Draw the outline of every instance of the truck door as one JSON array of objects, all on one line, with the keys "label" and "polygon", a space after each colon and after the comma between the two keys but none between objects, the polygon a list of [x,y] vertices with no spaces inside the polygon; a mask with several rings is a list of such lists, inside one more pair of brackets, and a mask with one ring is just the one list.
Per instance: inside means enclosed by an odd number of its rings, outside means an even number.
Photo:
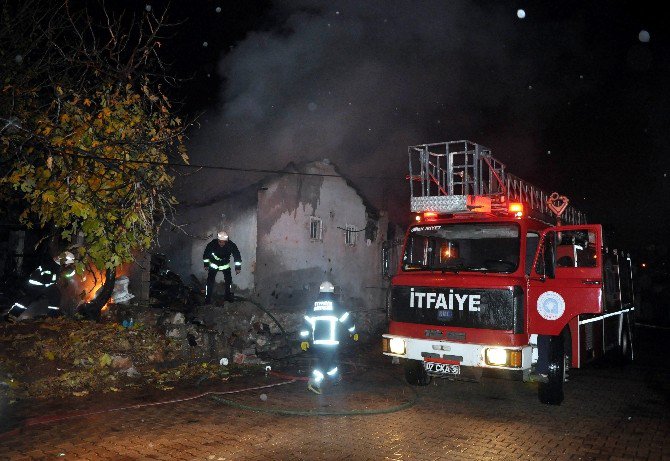
[{"label": "truck door", "polygon": [[571,319],[581,314],[602,312],[602,290],[603,284],[601,251],[602,245],[602,229],[600,225],[577,225],[547,228],[542,234],[541,243],[535,257],[535,261],[528,283],[528,334],[558,335]]}]

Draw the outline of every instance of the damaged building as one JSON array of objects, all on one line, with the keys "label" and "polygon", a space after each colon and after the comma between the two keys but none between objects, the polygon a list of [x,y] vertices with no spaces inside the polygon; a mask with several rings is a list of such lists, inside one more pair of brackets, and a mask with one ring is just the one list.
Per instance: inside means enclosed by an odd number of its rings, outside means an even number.
[{"label": "damaged building", "polygon": [[[273,175],[242,190],[182,206],[177,219],[183,226],[182,230],[172,229],[161,236],[161,251],[167,255],[170,267],[186,280],[193,274],[204,282],[206,275],[202,260],[204,247],[223,228],[237,245],[242,255],[242,273],[233,276],[233,290],[236,295],[250,298],[268,310],[283,317],[296,319],[296,325],[286,325],[287,330],[296,330],[303,311],[316,299],[320,283],[327,279],[333,283],[342,302],[355,316],[359,329],[371,331],[381,328],[385,320],[384,307],[386,280],[382,273],[382,254],[389,226],[386,213],[373,208],[352,184],[338,172],[336,167],[327,160],[289,166],[282,173]],[[222,281],[222,274],[218,274],[217,282]]]}]

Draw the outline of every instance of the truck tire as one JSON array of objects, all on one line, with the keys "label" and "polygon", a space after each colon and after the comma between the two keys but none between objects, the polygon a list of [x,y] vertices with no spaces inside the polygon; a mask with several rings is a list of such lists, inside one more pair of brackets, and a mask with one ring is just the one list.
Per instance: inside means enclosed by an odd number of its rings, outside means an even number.
[{"label": "truck tire", "polygon": [[629,320],[624,320],[622,331],[622,335],[620,340],[620,344],[618,350],[617,358],[620,365],[626,365],[632,363],[634,359],[633,334],[632,328]]},{"label": "truck tire", "polygon": [[551,405],[560,405],[564,399],[563,387],[566,375],[566,363],[569,357],[566,353],[565,342],[563,335],[551,336],[549,339],[549,350],[548,381],[539,383],[538,392],[538,396],[541,403]]},{"label": "truck tire", "polygon": [[414,360],[408,360],[404,365],[405,378],[408,384],[413,385],[420,386],[424,386],[428,385],[431,381],[431,376],[427,374],[423,366],[423,362],[418,361]]}]

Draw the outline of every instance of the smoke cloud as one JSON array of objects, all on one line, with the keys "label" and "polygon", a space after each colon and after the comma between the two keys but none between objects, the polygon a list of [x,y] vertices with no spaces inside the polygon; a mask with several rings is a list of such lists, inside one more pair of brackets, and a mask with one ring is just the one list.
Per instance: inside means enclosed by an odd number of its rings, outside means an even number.
[{"label": "smoke cloud", "polygon": [[[218,111],[204,115],[200,129],[193,133],[190,147],[192,162],[246,168],[281,169],[289,163],[327,158],[358,186],[368,200],[400,222],[406,218],[410,193],[406,179],[408,145],[468,138],[494,149],[494,156],[515,166],[510,171],[518,175],[533,174],[539,150],[536,133],[541,127],[536,115],[565,85],[542,84],[542,65],[573,46],[571,34],[565,33],[560,46],[541,50],[537,45],[539,29],[518,18],[515,7],[492,1],[487,8],[472,2],[345,1],[331,2],[299,0],[281,2],[274,12],[275,26],[269,30],[252,32],[221,60],[219,72],[225,83]],[[202,171],[186,178],[190,185],[178,193],[185,203],[197,202],[200,198],[239,188],[263,177],[259,174],[222,171]]]}]

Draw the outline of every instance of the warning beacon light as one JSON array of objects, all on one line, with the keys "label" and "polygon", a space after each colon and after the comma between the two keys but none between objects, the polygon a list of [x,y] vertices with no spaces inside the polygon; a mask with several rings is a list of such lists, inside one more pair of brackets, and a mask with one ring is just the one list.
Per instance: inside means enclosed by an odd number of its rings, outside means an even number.
[{"label": "warning beacon light", "polygon": [[437,219],[438,215],[438,213],[432,211],[428,211],[423,213],[423,220],[426,221],[433,221]]},{"label": "warning beacon light", "polygon": [[524,209],[523,204],[518,202],[510,202],[508,208],[508,210],[514,217],[519,218],[523,217]]}]

